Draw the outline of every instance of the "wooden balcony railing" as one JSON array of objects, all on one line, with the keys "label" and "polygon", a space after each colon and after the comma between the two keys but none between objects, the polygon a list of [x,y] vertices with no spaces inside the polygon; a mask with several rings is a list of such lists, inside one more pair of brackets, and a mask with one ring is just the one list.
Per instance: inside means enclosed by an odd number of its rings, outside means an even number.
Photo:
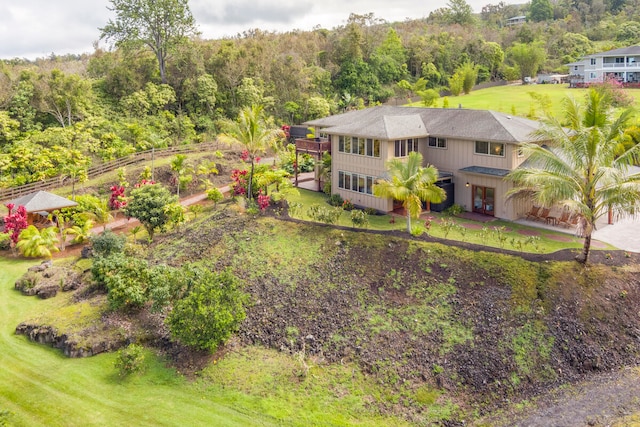
[{"label": "wooden balcony railing", "polygon": [[331,143],[329,139],[325,138],[316,138],[314,139],[300,138],[295,140],[296,150],[298,152],[302,152],[312,154],[317,154],[319,155],[326,151],[327,152],[331,153]]}]

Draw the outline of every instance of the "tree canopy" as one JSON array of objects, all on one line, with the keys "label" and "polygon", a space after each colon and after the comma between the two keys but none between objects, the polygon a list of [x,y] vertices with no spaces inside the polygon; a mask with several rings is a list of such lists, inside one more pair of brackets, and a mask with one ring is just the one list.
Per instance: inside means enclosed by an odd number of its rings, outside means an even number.
[{"label": "tree canopy", "polygon": [[533,143],[527,143],[522,146],[523,153],[528,157],[527,166],[518,168],[510,173],[509,178],[514,181],[516,187],[510,193],[511,197],[521,195],[532,198],[537,203],[548,207],[560,205],[580,214],[586,223],[583,251],[577,258],[580,262],[587,263],[591,242],[591,235],[597,219],[610,211],[621,215],[635,213],[640,207],[640,173],[632,174],[629,167],[640,159],[640,145],[626,146],[622,144],[622,136],[631,116],[631,110],[627,109],[614,118],[611,106],[611,100],[605,95],[593,89],[588,94],[584,107],[575,100],[567,98],[564,103],[566,113],[565,122],[553,117],[547,117],[538,134],[541,140],[550,141],[548,147]]},{"label": "tree canopy", "polygon": [[162,84],[167,82],[166,69],[166,61],[169,54],[188,37],[198,33],[195,21],[188,6],[188,0],[157,0],[152,2],[143,0],[110,0],[112,5],[109,9],[115,12],[116,18],[110,21],[101,30],[101,38],[115,41],[116,45],[124,48],[145,45],[156,55]]}]

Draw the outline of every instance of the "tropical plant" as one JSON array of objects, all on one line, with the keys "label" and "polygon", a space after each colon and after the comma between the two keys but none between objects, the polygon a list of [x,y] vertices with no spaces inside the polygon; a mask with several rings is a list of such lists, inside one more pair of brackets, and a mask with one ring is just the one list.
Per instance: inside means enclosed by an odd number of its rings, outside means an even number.
[{"label": "tropical plant", "polygon": [[191,284],[189,293],[183,298],[176,301],[166,320],[172,336],[184,344],[190,346],[204,350],[215,351],[219,345],[227,340],[232,333],[246,316],[244,306],[247,296],[241,291],[239,281],[230,271],[226,270],[220,273],[214,273],[202,268],[193,268],[189,275]]},{"label": "tropical plant", "polygon": [[115,253],[119,253],[123,252],[126,241],[125,237],[117,234],[111,230],[106,230],[96,236],[92,236],[90,240],[94,254],[99,257],[107,257]]},{"label": "tropical plant", "polygon": [[418,218],[422,210],[422,202],[432,202],[439,203],[447,197],[443,189],[434,185],[438,177],[438,170],[433,166],[422,167],[423,156],[417,152],[411,152],[406,160],[398,158],[394,158],[387,163],[387,168],[390,178],[378,180],[373,187],[374,196],[386,198],[392,198],[401,202],[406,212],[407,232],[411,233],[411,218]]},{"label": "tropical plant", "polygon": [[92,233],[91,231],[94,225],[94,221],[89,219],[81,224],[75,224],[67,229],[66,233],[74,236],[71,242],[73,244],[83,243],[91,237]]},{"label": "tropical plant", "polygon": [[17,244],[21,231],[28,227],[26,207],[21,205],[13,212],[15,205],[11,203],[6,205],[9,212],[7,216],[5,216],[3,220],[5,233],[11,233],[11,241],[14,246]]},{"label": "tropical plant", "polygon": [[180,196],[180,188],[184,189],[191,182],[192,178],[191,171],[192,173],[193,169],[187,162],[187,156],[183,154],[178,154],[171,160],[171,169],[174,173],[174,178],[176,185],[178,199]]},{"label": "tropical plant", "polygon": [[564,100],[566,123],[550,116],[545,119],[543,127],[536,134],[543,141],[548,141],[549,147],[533,143],[522,144],[523,153],[529,157],[527,167],[520,167],[511,172],[509,177],[515,184],[515,188],[509,192],[509,197],[520,196],[530,197],[537,204],[546,206],[563,205],[580,214],[585,223],[583,251],[575,258],[580,262],[587,263],[591,242],[591,236],[597,219],[610,211],[622,215],[637,212],[640,207],[640,174],[630,174],[630,166],[640,158],[640,146],[636,145],[622,148],[622,136],[633,110],[627,109],[614,118],[610,99],[593,89],[588,92],[584,107],[574,100],[568,98]]},{"label": "tropical plant", "polygon": [[159,184],[146,184],[132,190],[129,203],[124,209],[126,216],[137,218],[145,228],[149,236],[149,240],[152,241],[155,231],[164,229],[169,223],[171,219],[167,213],[165,208],[172,203],[177,202],[177,197],[172,195],[167,189]]},{"label": "tropical plant", "polygon": [[272,118],[265,118],[263,107],[259,105],[253,105],[250,107],[244,107],[240,112],[236,122],[226,119],[219,122],[224,131],[218,138],[224,143],[233,144],[241,144],[247,150],[247,158],[251,165],[248,182],[248,188],[247,197],[253,198],[253,192],[252,183],[256,159],[263,155],[270,148],[276,151],[280,150],[280,143],[285,137],[283,130],[274,126]]},{"label": "tropical plant", "polygon": [[40,230],[33,225],[30,225],[21,232],[16,246],[21,253],[27,257],[43,257],[52,258],[52,254],[59,251],[58,247],[56,246],[59,241],[57,234],[57,229],[54,227],[50,227]]}]

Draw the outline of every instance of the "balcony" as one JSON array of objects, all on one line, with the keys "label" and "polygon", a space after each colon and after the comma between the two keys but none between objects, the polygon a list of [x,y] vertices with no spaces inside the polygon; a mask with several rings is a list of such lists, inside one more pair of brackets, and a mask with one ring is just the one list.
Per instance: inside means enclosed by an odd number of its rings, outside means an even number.
[{"label": "balcony", "polygon": [[295,140],[296,152],[301,153],[306,153],[310,154],[315,155],[319,158],[321,158],[322,153],[327,152],[331,153],[331,141],[327,138],[299,138]]}]

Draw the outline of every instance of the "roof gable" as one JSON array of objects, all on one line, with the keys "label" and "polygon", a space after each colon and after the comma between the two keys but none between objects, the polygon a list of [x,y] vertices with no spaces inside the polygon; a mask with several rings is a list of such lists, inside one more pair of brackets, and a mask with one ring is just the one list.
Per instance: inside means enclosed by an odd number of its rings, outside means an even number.
[{"label": "roof gable", "polygon": [[327,133],[390,140],[416,137],[425,137],[430,135],[453,138],[513,143],[536,140],[531,134],[540,127],[540,122],[486,110],[421,108],[417,107],[379,106],[349,112],[307,122],[305,124],[319,127]]},{"label": "roof gable", "polygon": [[20,206],[24,206],[28,214],[29,213],[43,211],[51,211],[68,207],[76,206],[77,203],[66,198],[44,191],[37,191],[10,201],[6,204],[12,204],[16,207]]}]

